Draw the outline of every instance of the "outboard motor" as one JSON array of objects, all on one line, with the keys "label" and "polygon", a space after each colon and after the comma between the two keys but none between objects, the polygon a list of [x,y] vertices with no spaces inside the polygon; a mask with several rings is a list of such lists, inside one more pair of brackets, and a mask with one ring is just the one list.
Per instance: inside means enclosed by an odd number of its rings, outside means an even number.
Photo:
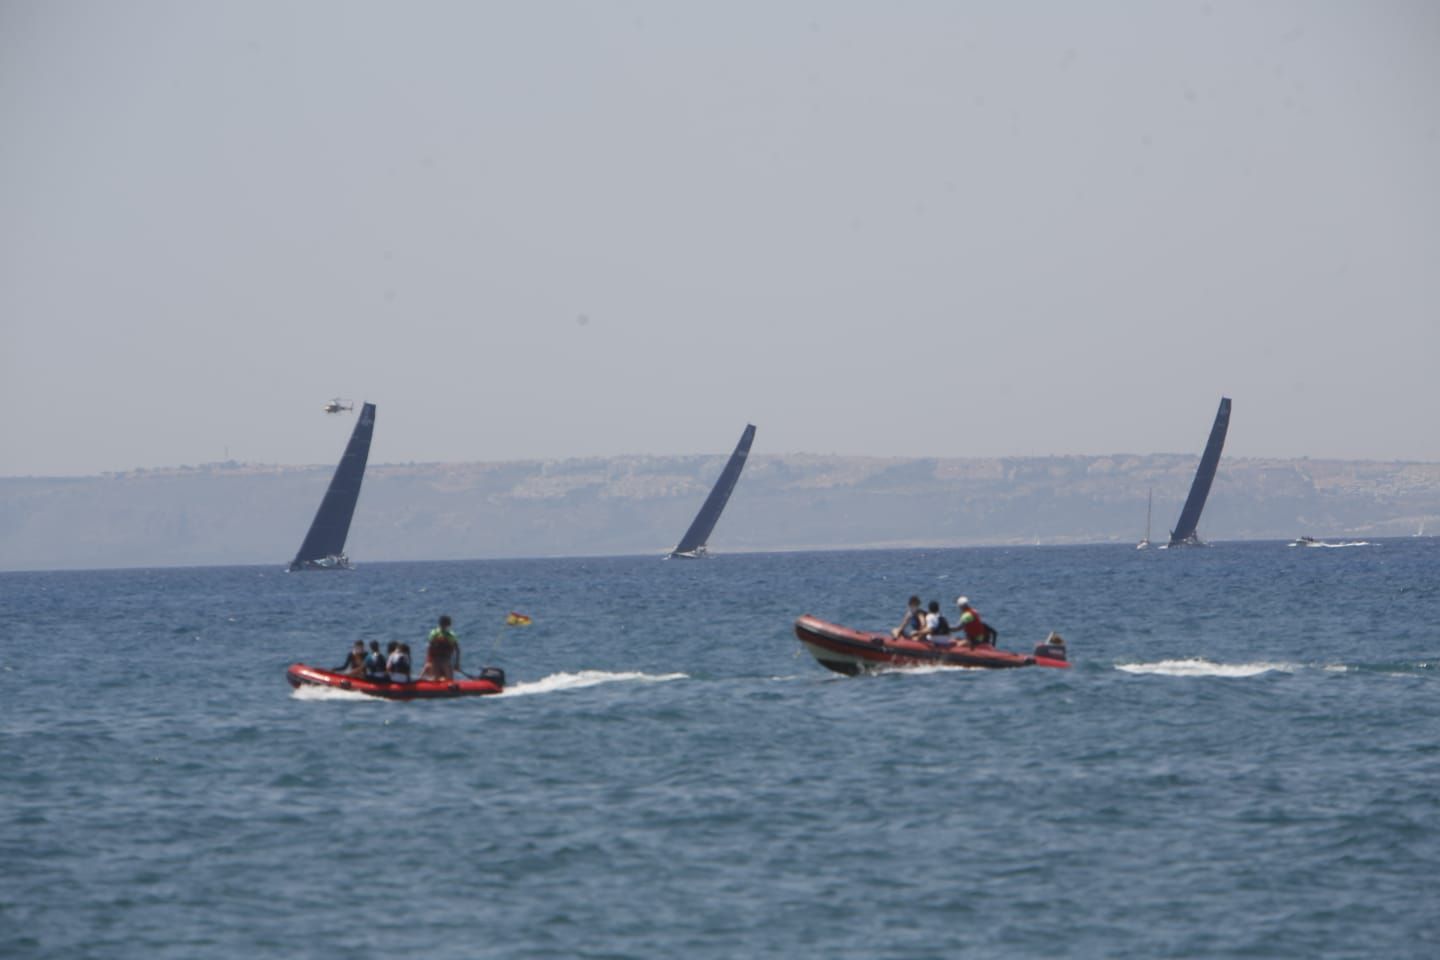
[{"label": "outboard motor", "polygon": [[1063,639],[1057,634],[1052,632],[1045,640],[1037,645],[1033,654],[1036,659],[1043,659],[1068,663],[1067,648]]},{"label": "outboard motor", "polygon": [[498,667],[483,667],[477,677],[477,679],[490,681],[503,689],[505,685],[505,674],[504,670]]}]

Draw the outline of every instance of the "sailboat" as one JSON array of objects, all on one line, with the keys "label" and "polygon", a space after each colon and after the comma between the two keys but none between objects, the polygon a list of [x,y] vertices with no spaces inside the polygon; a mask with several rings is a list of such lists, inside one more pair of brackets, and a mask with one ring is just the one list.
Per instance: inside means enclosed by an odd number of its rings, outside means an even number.
[{"label": "sailboat", "polygon": [[1147,493],[1147,517],[1144,538],[1136,545],[1136,549],[1147,549],[1151,545],[1150,541],[1151,521],[1153,501],[1153,487]]},{"label": "sailboat", "polygon": [[1231,399],[1222,397],[1210,434],[1188,496],[1176,527],[1171,532],[1170,541],[1166,546],[1193,546],[1204,545],[1197,533],[1198,523],[1215,476],[1228,429],[1231,411]]},{"label": "sailboat", "polygon": [[350,569],[351,565],[343,549],[358,498],[371,444],[376,408],[373,403],[365,403],[318,511],[300,548],[288,569],[292,572],[302,570]]},{"label": "sailboat", "polygon": [[706,546],[708,539],[723,511],[743,469],[753,441],[756,429],[754,425],[747,424],[734,451],[696,517],[675,548],[668,554],[667,558],[699,559],[708,555]]}]

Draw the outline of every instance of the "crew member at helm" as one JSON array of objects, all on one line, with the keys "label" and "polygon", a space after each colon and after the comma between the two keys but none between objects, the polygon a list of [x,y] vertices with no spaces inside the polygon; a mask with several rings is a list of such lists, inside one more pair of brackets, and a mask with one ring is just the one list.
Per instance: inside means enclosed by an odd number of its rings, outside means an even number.
[{"label": "crew member at helm", "polygon": [[452,621],[448,615],[441,615],[438,621],[438,626],[431,631],[428,638],[426,661],[420,680],[454,680],[454,671],[459,667],[460,649],[458,639],[450,629]]},{"label": "crew member at helm", "polygon": [[964,634],[966,644],[972,647],[979,645],[993,645],[999,633],[983,622],[977,609],[972,606],[966,596],[959,596],[956,601],[960,614],[957,625]]}]

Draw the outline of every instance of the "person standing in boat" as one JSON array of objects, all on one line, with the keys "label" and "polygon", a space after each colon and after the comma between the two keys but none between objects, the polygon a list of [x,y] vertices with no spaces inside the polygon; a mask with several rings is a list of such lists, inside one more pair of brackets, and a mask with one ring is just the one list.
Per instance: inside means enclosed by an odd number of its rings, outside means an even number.
[{"label": "person standing in boat", "polygon": [[447,615],[440,615],[438,622],[438,626],[431,631],[428,638],[426,662],[420,680],[453,680],[460,661],[460,648],[458,639],[451,630],[452,619]]},{"label": "person standing in boat", "polygon": [[967,597],[961,596],[955,601],[961,613],[957,623],[964,635],[966,644],[970,646],[983,645],[993,645],[997,632],[982,621],[979,612],[969,602]]},{"label": "person standing in boat", "polygon": [[908,637],[912,636],[923,628],[923,619],[920,608],[921,604],[920,597],[912,595],[908,601],[905,615],[900,625],[891,631],[893,638]]}]

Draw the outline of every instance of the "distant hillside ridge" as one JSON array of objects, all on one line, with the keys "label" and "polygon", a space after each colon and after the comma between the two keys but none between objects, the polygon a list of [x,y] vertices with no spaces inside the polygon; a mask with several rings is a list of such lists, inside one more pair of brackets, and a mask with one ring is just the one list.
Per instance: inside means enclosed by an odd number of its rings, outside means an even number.
[{"label": "distant hillside ridge", "polygon": [[[1144,531],[1146,493],[1154,490],[1153,539],[1162,540],[1178,516],[1199,457],[1182,454],[926,459],[797,454],[754,454],[709,544],[714,554],[803,549],[1138,541]],[[726,453],[700,456],[642,456],[478,463],[372,464],[367,472],[346,551],[357,562],[503,557],[663,554],[679,539],[725,462]],[[294,554],[325,490],[334,465],[304,467],[228,462],[75,478],[0,478],[0,570],[284,563]],[[1429,531],[1440,534],[1440,463],[1225,458],[1199,527],[1206,540],[1397,536],[1413,534],[1426,517]]]}]

